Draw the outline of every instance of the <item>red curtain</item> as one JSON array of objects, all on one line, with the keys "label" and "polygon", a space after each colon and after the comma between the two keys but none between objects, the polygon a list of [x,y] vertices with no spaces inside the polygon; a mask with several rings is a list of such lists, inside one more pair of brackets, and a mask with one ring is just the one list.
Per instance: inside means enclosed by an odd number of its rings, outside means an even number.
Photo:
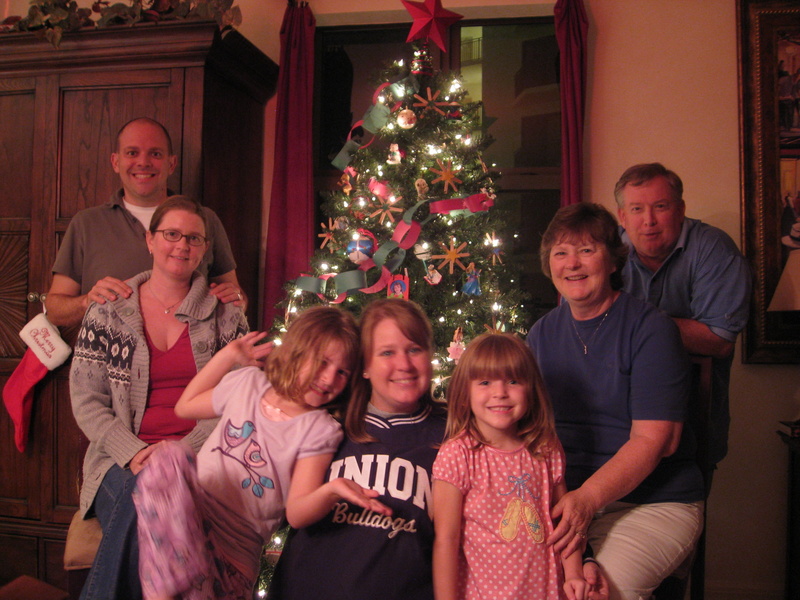
[{"label": "red curtain", "polygon": [[278,83],[273,178],[265,266],[263,329],[268,330],[271,326],[276,313],[275,304],[284,297],[284,284],[307,269],[314,245],[314,189],[312,155],[312,120],[315,19],[306,2],[296,3],[290,0],[285,13],[281,29],[281,51]]},{"label": "red curtain", "polygon": [[583,135],[585,104],[587,39],[588,23],[582,0],[557,0],[554,9],[556,36],[560,52],[560,63],[562,126],[561,205],[565,206],[582,201],[583,155]]}]

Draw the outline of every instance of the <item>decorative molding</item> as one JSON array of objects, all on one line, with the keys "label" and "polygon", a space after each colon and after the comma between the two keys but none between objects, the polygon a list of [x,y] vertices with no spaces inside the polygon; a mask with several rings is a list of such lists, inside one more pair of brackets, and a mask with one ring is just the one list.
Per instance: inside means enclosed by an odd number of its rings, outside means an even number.
[{"label": "decorative molding", "polygon": [[147,58],[152,64],[165,67],[184,66],[193,62],[200,66],[204,64],[208,49],[218,31],[216,21],[182,21],[165,24],[143,23],[132,27],[118,26],[74,32],[64,34],[58,49],[28,32],[2,34],[3,51],[0,55],[0,74],[18,74],[22,76],[41,72],[42,62],[50,64],[56,70],[90,66],[92,70],[117,70],[132,62],[140,64],[143,58]]},{"label": "decorative molding", "polygon": [[[556,2],[532,2],[523,4],[506,4],[490,5],[486,4],[471,6],[460,6],[456,3],[448,3],[447,8],[463,15],[465,20],[478,19],[502,19],[553,16],[553,9]],[[313,6],[317,27],[329,27],[409,23],[409,13],[404,10],[378,10],[374,11],[356,10],[354,5],[349,5],[355,9],[349,12],[318,12],[319,9],[325,10],[325,6],[319,7],[315,2]],[[338,3],[335,8],[339,11],[348,5],[344,3]]]}]

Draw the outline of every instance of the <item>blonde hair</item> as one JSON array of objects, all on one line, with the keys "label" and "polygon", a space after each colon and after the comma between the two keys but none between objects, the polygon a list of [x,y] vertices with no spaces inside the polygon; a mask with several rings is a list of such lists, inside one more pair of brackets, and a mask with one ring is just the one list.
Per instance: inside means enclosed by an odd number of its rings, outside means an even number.
[{"label": "blonde hair", "polygon": [[[324,407],[335,416],[341,418],[347,399],[356,379],[359,353],[359,334],[355,319],[351,314],[341,309],[325,306],[317,306],[304,311],[294,318],[280,344],[268,356],[264,370],[268,379],[278,394],[294,402],[303,404],[303,397],[323,362],[325,353],[331,344],[337,343],[342,346],[351,375],[347,386],[336,400]],[[311,361],[307,376],[301,378],[301,370]]]},{"label": "blonde hair", "polygon": [[[394,321],[404,336],[422,348],[430,359],[433,351],[433,332],[430,323],[422,309],[414,302],[398,299],[379,299],[367,305],[360,318],[361,342],[361,367],[352,399],[348,405],[345,420],[345,430],[350,439],[361,444],[376,440],[366,432],[364,420],[372,393],[371,383],[360,375],[372,354],[374,343],[374,331],[380,323],[387,319]],[[421,405],[433,405],[433,400],[429,390],[420,399]]]},{"label": "blonde hair", "polygon": [[531,351],[517,336],[510,334],[486,333],[477,337],[468,345],[453,374],[447,391],[448,413],[445,438],[449,439],[468,433],[476,442],[476,449],[489,444],[479,431],[471,409],[470,396],[471,382],[475,380],[516,380],[525,386],[527,404],[525,412],[517,424],[518,434],[533,457],[539,456],[545,447],[557,447],[558,443],[551,404],[538,367]]}]

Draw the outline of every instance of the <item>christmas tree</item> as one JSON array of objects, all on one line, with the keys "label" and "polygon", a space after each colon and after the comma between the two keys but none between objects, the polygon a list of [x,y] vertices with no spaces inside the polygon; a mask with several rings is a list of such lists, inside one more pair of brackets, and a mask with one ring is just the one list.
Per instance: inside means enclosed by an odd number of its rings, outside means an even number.
[{"label": "christmas tree", "polygon": [[[287,284],[282,317],[277,319],[273,329],[280,335],[295,312],[319,303],[338,304],[358,315],[367,303],[386,296],[407,298],[423,306],[433,325],[436,348],[434,353],[436,394],[443,399],[446,382],[468,340],[488,330],[523,332],[529,322],[513,256],[503,248],[516,234],[509,229],[496,184],[498,174],[488,169],[481,155],[492,139],[481,128],[482,103],[470,102],[457,74],[436,73],[425,42],[410,48],[409,56],[395,61],[379,74],[372,105],[361,120],[354,123],[345,145],[332,162],[342,173],[336,188],[330,192],[322,208],[326,222],[321,223],[320,244],[306,272]],[[439,0],[402,1],[415,20],[408,39],[431,39],[443,50],[445,27],[462,17],[442,8]],[[265,596],[289,527],[276,532],[262,554],[256,597]]]},{"label": "christmas tree", "polygon": [[354,124],[349,138],[332,163],[343,173],[322,207],[326,222],[321,223],[320,246],[311,259],[307,272],[288,283],[282,321],[275,324],[281,330],[294,312],[320,302],[336,303],[357,314],[369,301],[386,296],[402,297],[420,303],[434,326],[436,347],[435,358],[437,383],[445,382],[466,342],[486,330],[521,331],[528,323],[513,257],[504,250],[504,242],[514,234],[506,229],[502,203],[496,195],[496,173],[489,171],[481,155],[492,139],[481,131],[481,104],[470,102],[457,74],[434,71],[426,44],[413,45],[413,55],[394,62],[379,75],[373,102],[362,119]]}]

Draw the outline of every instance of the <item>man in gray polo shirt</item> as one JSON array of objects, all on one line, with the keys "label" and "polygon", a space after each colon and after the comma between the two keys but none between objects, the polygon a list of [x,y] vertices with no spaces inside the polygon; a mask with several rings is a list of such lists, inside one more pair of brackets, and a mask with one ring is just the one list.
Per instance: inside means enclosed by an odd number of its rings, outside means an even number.
[{"label": "man in gray polo shirt", "polygon": [[[48,317],[54,325],[69,326],[80,323],[90,302],[102,304],[119,296],[129,297],[132,291],[124,280],[153,267],[145,242],[145,233],[154,210],[168,197],[167,180],[177,167],[177,156],[173,154],[171,138],[162,124],[147,118],[138,118],[126,124],[118,133],[116,150],[111,156],[112,169],[119,174],[122,186],[106,204],[85,209],[73,217],[58,252],[53,269],[53,280],[46,299]],[[231,248],[221,222],[214,212],[206,208],[211,244],[199,268],[212,285],[211,292],[223,303],[232,302],[245,309],[246,299],[237,279]]]}]

